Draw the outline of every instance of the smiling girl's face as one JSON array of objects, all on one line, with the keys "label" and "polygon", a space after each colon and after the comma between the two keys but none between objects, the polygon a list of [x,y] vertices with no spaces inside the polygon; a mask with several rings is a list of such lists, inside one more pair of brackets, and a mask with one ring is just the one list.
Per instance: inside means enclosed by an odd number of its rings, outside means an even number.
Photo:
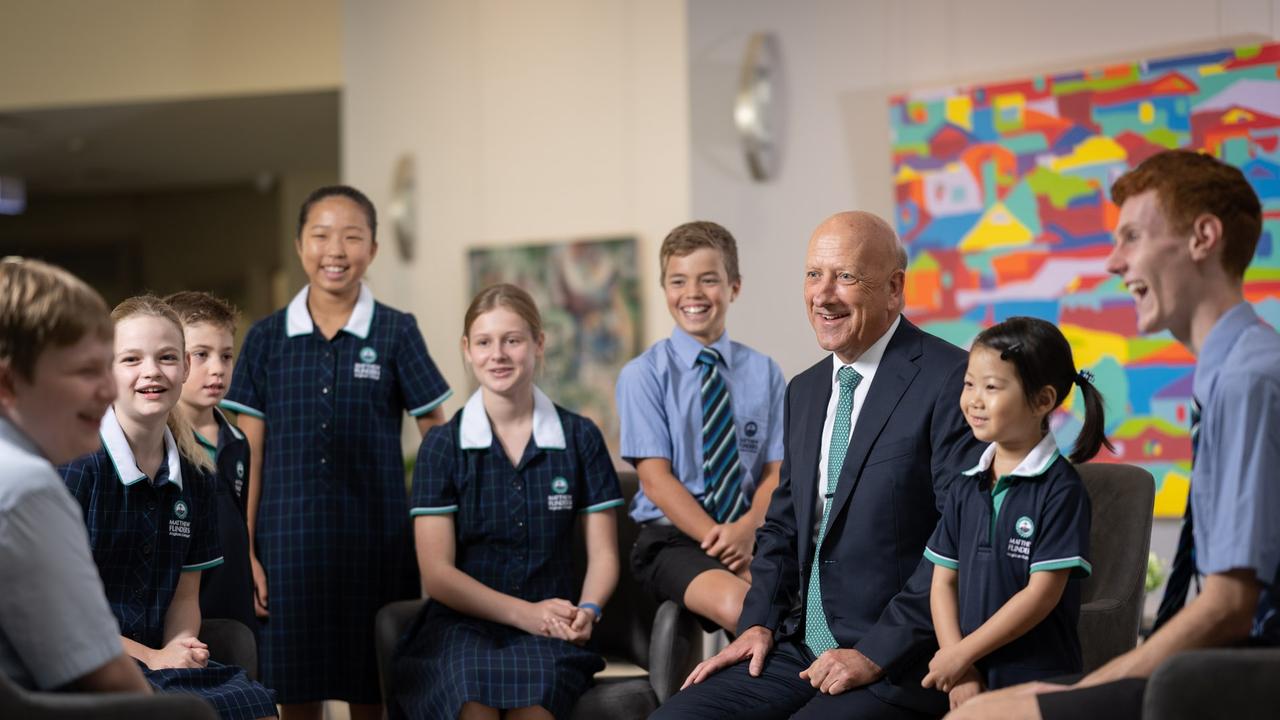
[{"label": "smiling girl's face", "polygon": [[188,367],[181,329],[167,319],[139,313],[119,321],[115,325],[114,357],[112,365],[117,391],[117,398],[114,404],[117,412],[142,425],[155,426],[163,424],[169,413],[180,398],[182,386],[188,373]]}]

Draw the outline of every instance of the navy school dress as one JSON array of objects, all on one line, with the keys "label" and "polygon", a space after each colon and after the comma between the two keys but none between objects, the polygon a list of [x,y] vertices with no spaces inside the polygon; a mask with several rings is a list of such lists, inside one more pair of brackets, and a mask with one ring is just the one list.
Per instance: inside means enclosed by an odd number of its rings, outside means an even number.
[{"label": "navy school dress", "polygon": [[[453,514],[456,540],[455,563],[460,570],[497,591],[532,602],[559,597],[576,603],[581,588],[576,585],[571,549],[578,515],[619,507],[624,503],[608,449],[593,422],[557,406],[535,387],[533,434],[518,465],[514,468],[492,430],[478,390],[448,424],[431,429],[420,448],[413,481],[413,516]],[[453,720],[468,700],[499,709],[540,706],[565,719],[605,662],[597,653],[559,639],[531,635],[519,629],[458,613],[438,602],[428,601],[402,638],[393,661],[393,700],[388,708],[393,718]]]},{"label": "navy school dress", "polygon": [[[164,621],[182,572],[202,572],[223,563],[216,524],[215,489],[206,476],[180,457],[171,433],[165,431],[166,458],[155,478],[149,478],[139,470],[113,409],[108,410],[101,424],[102,449],[59,468],[67,486],[83,510],[92,551],[112,611],[124,636],[156,650],[164,645]],[[243,669],[210,661],[207,667],[153,670],[138,662],[145,677],[158,691],[195,694],[210,702],[222,718],[258,718],[276,715],[273,692],[248,679]]]},{"label": "navy school dress", "polygon": [[403,415],[424,416],[452,394],[429,355],[413,317],[376,302],[364,286],[346,326],[329,340],[314,325],[306,305],[307,287],[286,307],[255,324],[247,334],[223,408],[262,419],[267,429],[262,454],[263,479],[256,521],[256,550],[267,574],[269,617],[261,627],[260,661],[263,679],[286,704],[335,699],[356,703],[381,703],[373,635],[375,612],[388,602],[420,596],[409,518],[401,443]]},{"label": "navy school dress", "polygon": [[974,663],[988,690],[1082,672],[1082,660],[1077,628],[1080,609],[1080,579],[1092,573],[1088,559],[1091,507],[1087,492],[1075,468],[1061,454],[1050,432],[1009,475],[991,478],[996,445],[988,446],[978,464],[952,483],[942,516],[923,553],[932,563],[958,571],[958,605],[961,634],[965,637],[976,630],[1028,583],[1033,572],[1069,569],[1073,572],[1056,607],[1037,626]]},{"label": "navy school dress", "polygon": [[252,572],[249,557],[249,541],[247,527],[247,483],[250,449],[244,435],[215,408],[214,415],[219,428],[216,443],[196,432],[196,438],[215,464],[215,470],[209,478],[216,490],[217,522],[224,563],[203,573],[199,595],[202,618],[228,618],[241,622],[258,636],[258,623],[254,612]]}]

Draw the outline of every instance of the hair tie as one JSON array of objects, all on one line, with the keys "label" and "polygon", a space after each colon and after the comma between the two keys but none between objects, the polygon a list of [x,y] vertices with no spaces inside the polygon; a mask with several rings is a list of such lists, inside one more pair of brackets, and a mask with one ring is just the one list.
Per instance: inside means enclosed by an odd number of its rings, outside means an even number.
[{"label": "hair tie", "polygon": [[1010,360],[1010,357],[1016,354],[1020,354],[1021,347],[1021,343],[1014,343],[1005,350],[1001,351],[1000,358],[1002,361],[1006,361]]},{"label": "hair tie", "polygon": [[1093,373],[1087,370],[1082,370],[1077,373],[1075,380],[1077,384],[1082,387],[1087,383],[1092,383],[1094,379]]}]

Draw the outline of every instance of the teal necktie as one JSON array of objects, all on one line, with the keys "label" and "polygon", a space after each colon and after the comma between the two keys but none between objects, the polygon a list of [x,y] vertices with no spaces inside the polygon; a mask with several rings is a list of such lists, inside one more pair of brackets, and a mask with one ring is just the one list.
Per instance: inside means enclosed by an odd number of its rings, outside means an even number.
[{"label": "teal necktie", "polygon": [[848,365],[838,370],[839,396],[828,453],[826,490],[822,518],[814,549],[806,600],[805,625],[805,643],[815,655],[821,655],[824,651],[836,648],[837,643],[829,626],[823,606],[819,572],[821,547],[825,536],[831,507],[851,435],[851,421],[854,391],[862,379],[861,375]]}]

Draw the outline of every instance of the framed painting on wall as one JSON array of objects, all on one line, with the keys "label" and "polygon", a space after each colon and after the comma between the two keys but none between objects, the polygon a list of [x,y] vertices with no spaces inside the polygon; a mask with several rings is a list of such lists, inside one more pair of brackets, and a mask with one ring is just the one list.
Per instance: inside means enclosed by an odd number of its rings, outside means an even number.
[{"label": "framed painting on wall", "polygon": [[[1191,446],[1188,429],[1194,357],[1170,335],[1138,336],[1133,302],[1121,282],[1104,271],[1118,210],[1108,199],[1113,180],[1154,153],[1171,148],[1197,149],[1239,167],[1260,197],[1264,213],[1263,235],[1245,279],[1245,295],[1269,324],[1280,323],[1280,44],[1267,44],[978,85],[913,91],[890,98],[896,225],[911,254],[907,283],[907,314],[927,330],[964,347],[983,328],[1014,315],[1029,315],[1055,322],[1071,342],[1078,366],[1092,371],[1107,403],[1107,430],[1118,454],[1100,453],[1098,460],[1137,464],[1150,470],[1157,480],[1156,515],[1182,516],[1189,486]],[[1083,414],[1078,389],[1052,421],[1060,446],[1068,447],[1080,429]]]},{"label": "framed painting on wall", "polygon": [[641,304],[635,238],[563,241],[477,249],[469,252],[469,270],[472,295],[495,283],[509,282],[531,293],[542,315],[546,340],[545,362],[536,382],[557,404],[590,418],[600,427],[615,458],[619,452],[619,425],[613,391],[621,368],[641,351]]}]

